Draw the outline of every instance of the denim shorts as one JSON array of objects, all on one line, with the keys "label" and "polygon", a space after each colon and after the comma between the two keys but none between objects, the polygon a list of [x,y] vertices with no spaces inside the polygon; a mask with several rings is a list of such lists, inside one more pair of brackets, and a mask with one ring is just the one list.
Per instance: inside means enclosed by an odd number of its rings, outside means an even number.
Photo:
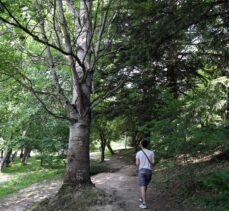
[{"label": "denim shorts", "polygon": [[138,176],[138,180],[139,186],[148,186],[148,185],[151,180],[152,174],[152,170],[143,168],[139,170]]}]

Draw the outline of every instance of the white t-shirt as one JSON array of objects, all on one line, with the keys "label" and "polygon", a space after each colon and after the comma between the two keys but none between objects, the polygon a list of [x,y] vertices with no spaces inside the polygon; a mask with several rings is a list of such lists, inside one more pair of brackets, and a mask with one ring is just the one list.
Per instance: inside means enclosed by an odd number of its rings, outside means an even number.
[{"label": "white t-shirt", "polygon": [[142,151],[141,149],[138,153],[137,151],[136,158],[137,160],[138,158],[140,162],[139,167],[139,169],[144,168],[148,169],[152,169],[151,165],[148,160],[146,156],[147,155],[150,161],[152,161],[152,158],[154,158],[154,152],[150,150],[146,149],[143,149],[146,154],[146,155],[142,152]]}]

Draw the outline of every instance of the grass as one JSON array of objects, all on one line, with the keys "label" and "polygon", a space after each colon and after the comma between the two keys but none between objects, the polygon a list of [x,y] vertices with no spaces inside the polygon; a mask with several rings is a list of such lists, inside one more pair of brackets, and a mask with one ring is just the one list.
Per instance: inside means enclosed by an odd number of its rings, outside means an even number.
[{"label": "grass", "polygon": [[[51,179],[59,179],[64,176],[65,167],[62,160],[54,158],[53,160],[53,164],[54,165],[41,167],[40,164],[40,160],[36,157],[31,157],[28,161],[27,165],[22,165],[19,158],[16,159],[14,163],[12,163],[10,167],[6,168],[3,169],[3,174],[10,177],[12,179],[9,179],[5,182],[1,182],[0,185],[0,198],[4,197],[19,190],[29,186],[29,185],[40,182],[44,180]],[[91,163],[91,175],[94,175],[103,172],[109,172],[113,170],[111,169],[107,166],[102,165],[99,161],[92,160]]]},{"label": "grass", "polygon": [[2,182],[0,186],[0,198],[4,197],[16,191],[35,183],[40,182],[46,179],[55,179],[59,178],[63,176],[64,170],[64,166],[62,165],[58,165],[50,167],[41,167],[40,165],[40,161],[35,157],[31,157],[28,161],[28,165],[21,165],[20,159],[16,159],[16,160],[10,167],[6,168],[4,168],[3,173],[12,178],[4,182]]},{"label": "grass", "polygon": [[29,173],[14,177],[14,178],[9,180],[9,181],[2,183],[1,182],[0,191],[0,198],[19,190],[24,188],[32,184],[43,181],[43,180],[51,178],[53,179],[61,177],[61,176],[63,173],[63,171],[57,170],[42,170],[40,171]]}]

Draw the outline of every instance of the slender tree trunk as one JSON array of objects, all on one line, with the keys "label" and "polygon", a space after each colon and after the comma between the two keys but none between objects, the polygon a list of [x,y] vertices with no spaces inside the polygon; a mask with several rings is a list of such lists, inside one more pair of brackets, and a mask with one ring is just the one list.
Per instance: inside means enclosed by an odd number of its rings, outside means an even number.
[{"label": "slender tree trunk", "polygon": [[127,135],[125,135],[125,150],[127,147]]},{"label": "slender tree trunk", "polygon": [[11,161],[10,160],[11,155],[12,153],[12,149],[7,149],[5,153],[5,157],[4,155],[3,159],[1,163],[1,172],[4,166],[8,167]]},{"label": "slender tree trunk", "polygon": [[4,150],[1,150],[1,159],[3,159]]},{"label": "slender tree trunk", "polygon": [[108,140],[106,146],[107,144],[107,147],[111,154],[114,155],[115,154],[111,146],[110,141],[111,140]]},{"label": "slender tree trunk", "polygon": [[103,136],[100,137],[101,145],[101,162],[104,162],[105,160],[105,154],[106,142],[107,142],[105,137]]},{"label": "slender tree trunk", "polygon": [[23,156],[22,161],[21,161],[23,165],[25,165],[30,152],[31,152],[31,151],[30,147],[27,147],[26,145],[25,150]]},{"label": "slender tree trunk", "polygon": [[20,158],[23,158],[24,152],[23,150],[25,149],[22,147],[21,146]]},{"label": "slender tree trunk", "polygon": [[12,159],[11,157],[12,162],[14,162],[17,156],[17,151],[15,151],[12,155]]},{"label": "slender tree trunk", "polygon": [[9,151],[7,153],[5,161],[6,167],[9,167],[10,161],[11,163],[10,157],[11,159],[12,149],[9,149]]},{"label": "slender tree trunk", "polygon": [[42,167],[44,162],[44,154],[41,150],[40,157],[41,155],[40,163],[41,168]]},{"label": "slender tree trunk", "polygon": [[106,144],[106,140],[101,140],[101,162],[104,162],[105,160],[105,152]]},{"label": "slender tree trunk", "polygon": [[28,158],[32,157],[31,156],[31,150],[32,152],[31,148],[28,153]]}]

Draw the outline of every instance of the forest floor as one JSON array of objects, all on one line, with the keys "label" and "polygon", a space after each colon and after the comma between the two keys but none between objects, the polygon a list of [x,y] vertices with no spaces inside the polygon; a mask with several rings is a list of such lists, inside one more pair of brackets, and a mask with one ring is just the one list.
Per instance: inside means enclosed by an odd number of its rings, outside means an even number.
[{"label": "forest floor", "polygon": [[[134,164],[134,154],[129,154],[125,151],[113,156],[102,164],[117,171],[106,173],[100,173],[92,177],[92,180],[96,187],[105,191],[108,195],[112,196],[113,200],[112,203],[100,206],[97,210],[110,211],[122,211],[120,210],[136,211],[140,210],[138,201],[139,197],[139,188],[137,184],[137,170]],[[42,182],[34,184],[15,193],[4,198],[0,199],[0,211],[17,211],[28,210],[36,201],[36,203],[56,194],[61,185],[61,181],[59,180],[50,181],[49,179]],[[149,186],[147,194],[148,210],[161,211],[196,211],[201,209],[193,205],[191,202],[183,203],[178,202],[176,196],[172,195],[168,190],[163,187],[160,187],[156,181],[160,180],[165,171],[156,168],[150,185]]]}]

